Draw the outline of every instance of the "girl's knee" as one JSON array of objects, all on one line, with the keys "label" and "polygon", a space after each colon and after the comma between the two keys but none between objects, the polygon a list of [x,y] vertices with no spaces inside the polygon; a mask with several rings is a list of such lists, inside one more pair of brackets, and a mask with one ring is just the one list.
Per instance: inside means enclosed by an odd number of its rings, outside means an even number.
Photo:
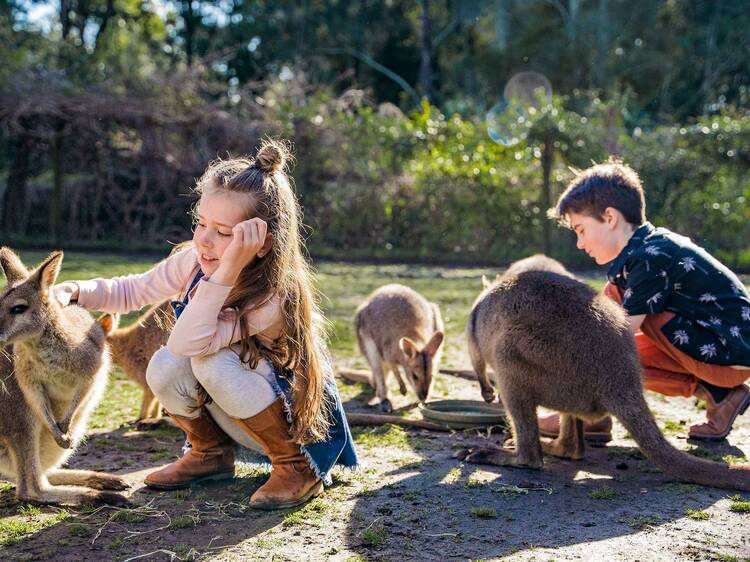
[{"label": "girl's knee", "polygon": [[149,387],[154,393],[158,395],[160,391],[173,387],[177,381],[183,379],[189,371],[190,367],[190,362],[188,358],[176,355],[169,351],[167,347],[163,346],[154,353],[148,364],[146,374],[146,380]]},{"label": "girl's knee", "polygon": [[230,369],[236,368],[235,362],[227,355],[227,351],[223,350],[210,355],[194,357],[190,358],[190,364],[195,377],[206,390],[213,386],[221,377],[222,372],[225,373]]}]

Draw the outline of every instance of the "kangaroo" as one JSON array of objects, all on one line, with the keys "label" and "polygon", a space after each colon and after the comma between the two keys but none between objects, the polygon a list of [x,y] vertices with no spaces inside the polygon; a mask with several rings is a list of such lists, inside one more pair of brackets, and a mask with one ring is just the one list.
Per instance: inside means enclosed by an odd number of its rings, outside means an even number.
[{"label": "kangaroo", "polygon": [[482,282],[483,288],[487,289],[500,280],[505,276],[521,273],[521,272],[531,270],[551,271],[563,275],[572,275],[560,262],[543,254],[539,253],[512,263],[504,273],[503,275],[497,274],[494,281],[490,281],[485,275],[482,275]]},{"label": "kangaroo", "polygon": [[88,312],[77,306],[62,307],[49,293],[58,275],[63,257],[63,252],[54,252],[31,274],[9,248],[0,248],[0,263],[7,279],[7,286],[0,294],[0,344],[4,346],[0,355],[0,468],[0,474],[16,482],[16,498],[22,501],[79,505],[87,503],[126,503],[126,497],[110,490],[125,490],[129,485],[119,476],[85,470],[59,469],[68,460],[84,437],[89,416],[104,391],[110,366],[104,333],[112,326],[98,324]]},{"label": "kangaroo", "polygon": [[437,370],[441,345],[444,339],[444,327],[438,305],[430,302],[411,288],[397,284],[388,284],[374,291],[356,311],[355,326],[359,347],[371,367],[372,381],[381,411],[388,413],[392,411],[385,374],[390,370],[398,381],[401,394],[405,396],[407,389],[398,367],[403,369],[407,382],[421,402],[427,399],[431,385],[433,372]]},{"label": "kangaroo", "polygon": [[[152,307],[132,325],[126,328],[116,329],[107,335],[107,339],[112,355],[112,362],[123,370],[127,377],[139,385],[143,390],[143,397],[136,425],[142,429],[158,427],[163,422],[161,406],[146,382],[146,371],[148,363],[155,352],[166,343],[169,336],[169,327],[174,321],[174,312],[168,300]],[[119,320],[119,315],[108,314],[103,317],[116,328]]]},{"label": "kangaroo", "polygon": [[[563,458],[582,459],[584,454],[583,420],[595,421],[610,413],[616,416],[633,437],[643,452],[665,473],[680,480],[713,487],[750,490],[750,469],[699,459],[676,449],[664,438],[648,408],[643,392],[641,365],[625,311],[617,304],[571,276],[548,271],[528,270],[505,276],[479,296],[472,309],[467,328],[471,361],[479,379],[483,398],[490,403],[496,396],[486,377],[486,364],[491,366],[500,397],[509,415],[516,447],[515,455],[504,449],[481,449],[469,454],[467,461],[538,468],[543,466],[542,452]],[[561,429],[558,438],[548,443],[540,443],[536,414],[539,405],[561,411]]]}]

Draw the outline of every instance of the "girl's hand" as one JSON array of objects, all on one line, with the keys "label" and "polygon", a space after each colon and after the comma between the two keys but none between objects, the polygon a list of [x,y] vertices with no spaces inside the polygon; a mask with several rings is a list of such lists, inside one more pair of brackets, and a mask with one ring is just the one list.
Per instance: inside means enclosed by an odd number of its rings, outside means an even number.
[{"label": "girl's hand", "polygon": [[66,282],[52,286],[50,290],[51,296],[59,302],[61,306],[68,306],[70,302],[78,299],[79,293],[79,288],[77,284],[73,282]]},{"label": "girl's hand", "polygon": [[212,277],[218,284],[233,284],[242,269],[256,257],[265,244],[267,235],[267,223],[256,217],[236,224],[232,230],[233,238],[221,257],[219,267]]}]

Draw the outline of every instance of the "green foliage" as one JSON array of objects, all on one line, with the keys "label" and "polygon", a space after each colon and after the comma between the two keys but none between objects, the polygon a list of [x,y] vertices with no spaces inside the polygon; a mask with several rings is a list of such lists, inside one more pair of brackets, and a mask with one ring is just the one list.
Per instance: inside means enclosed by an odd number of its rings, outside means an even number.
[{"label": "green foliage", "polygon": [[[137,247],[189,238],[188,191],[209,160],[219,155],[249,153],[262,133],[292,139],[298,159],[293,175],[312,231],[308,244],[315,254],[342,257],[507,262],[540,250],[553,230],[549,252],[575,267],[593,264],[574,247],[571,235],[548,224],[544,213],[572,176],[569,166],[584,167],[615,152],[642,174],[651,221],[695,238],[732,267],[750,268],[750,135],[748,58],[741,54],[750,37],[750,14],[738,3],[645,2],[430,2],[432,53],[422,52],[422,9],[419,3],[396,0],[350,3],[270,1],[226,3],[176,1],[157,9],[152,2],[93,0],[55,5],[56,13],[41,28],[26,19],[31,3],[0,5],[0,100],[0,204],[5,243],[58,242]],[[520,139],[510,147],[494,143],[487,133],[486,112],[500,100],[509,78],[528,65],[547,77],[556,94],[528,112],[522,124],[510,118],[506,136]],[[420,59],[431,53],[436,80],[426,92],[420,84]],[[543,190],[542,157],[545,145],[553,147],[549,190]],[[418,94],[426,94],[430,102],[414,103]]]}]

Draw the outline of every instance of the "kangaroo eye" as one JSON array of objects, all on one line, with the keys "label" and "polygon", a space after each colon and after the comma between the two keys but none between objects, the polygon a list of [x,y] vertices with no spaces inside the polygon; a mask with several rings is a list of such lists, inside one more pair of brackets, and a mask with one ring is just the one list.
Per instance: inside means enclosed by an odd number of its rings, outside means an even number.
[{"label": "kangaroo eye", "polygon": [[19,304],[10,308],[10,313],[13,314],[20,314],[24,312],[29,308],[28,305],[20,304]]}]

